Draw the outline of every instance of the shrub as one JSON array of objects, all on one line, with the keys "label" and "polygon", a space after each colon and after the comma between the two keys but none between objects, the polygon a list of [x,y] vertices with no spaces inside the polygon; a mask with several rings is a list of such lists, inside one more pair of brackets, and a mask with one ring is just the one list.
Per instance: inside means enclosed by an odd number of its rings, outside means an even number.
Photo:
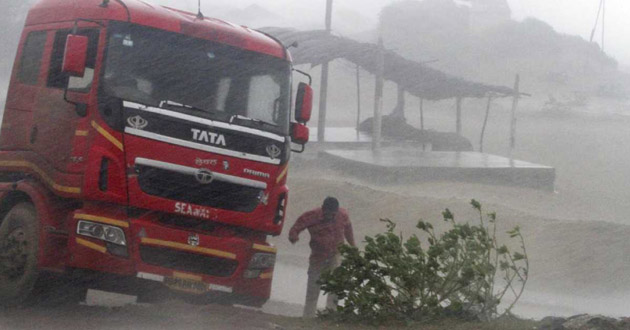
[{"label": "shrub", "polygon": [[[448,223],[450,229],[438,236],[431,223],[420,220],[416,226],[424,235],[423,241],[415,233],[405,240],[402,234],[394,234],[396,224],[388,219],[381,219],[386,225],[387,231],[372,237],[366,237],[364,251],[346,245],[339,247],[343,260],[340,267],[322,275],[320,282],[325,293],[335,293],[342,302],[335,310],[328,310],[325,314],[345,320],[358,320],[378,323],[389,320],[417,321],[445,317],[477,318],[481,320],[489,320],[509,313],[521,295],[527,282],[529,265],[523,237],[518,226],[507,233],[520,244],[518,252],[513,252],[505,245],[499,245],[496,236],[496,213],[490,213],[484,216],[480,203],[472,199],[471,204],[479,213],[479,224],[456,223],[454,215],[447,209],[443,212],[443,220]],[[499,305],[507,293],[513,295],[513,300],[500,311]]]}]

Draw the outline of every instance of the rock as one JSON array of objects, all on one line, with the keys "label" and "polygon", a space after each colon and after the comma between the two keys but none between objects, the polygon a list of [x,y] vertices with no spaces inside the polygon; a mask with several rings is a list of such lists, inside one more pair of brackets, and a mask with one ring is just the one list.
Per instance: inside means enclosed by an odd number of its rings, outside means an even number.
[{"label": "rock", "polygon": [[[472,143],[466,138],[456,133],[448,132],[440,132],[432,130],[420,130],[407,123],[404,117],[393,114],[382,116],[382,135],[384,138],[396,141],[415,141],[419,143],[431,143],[432,151],[473,151]],[[373,125],[373,118],[371,117],[362,122],[359,127],[359,131],[371,134]]]},{"label": "rock", "polygon": [[563,330],[567,329],[562,325],[568,320],[564,319],[566,318],[549,316],[544,318],[540,321],[540,326],[537,328],[540,330]]},{"label": "rock", "polygon": [[566,330],[618,330],[622,329],[617,326],[618,322],[616,319],[599,315],[580,315],[569,318],[563,325]]}]

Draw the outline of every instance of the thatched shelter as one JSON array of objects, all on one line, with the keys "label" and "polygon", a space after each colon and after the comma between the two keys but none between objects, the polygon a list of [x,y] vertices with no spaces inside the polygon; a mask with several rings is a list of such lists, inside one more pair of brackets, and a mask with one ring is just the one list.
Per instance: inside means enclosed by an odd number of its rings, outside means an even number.
[{"label": "thatched shelter", "polygon": [[[447,74],[421,63],[404,58],[392,51],[384,50],[384,63],[383,78],[393,82],[412,95],[428,100],[438,100],[452,98],[479,98],[484,97],[490,93],[502,95],[512,95],[512,89],[507,87],[488,85],[466,80]],[[297,42],[299,46],[290,50],[295,64],[310,64],[314,66],[337,59],[342,58],[358,65],[366,71],[375,74],[379,66],[379,47],[375,44],[359,42],[351,39],[332,35],[324,30],[302,31],[285,28],[268,27],[260,30],[278,39],[287,46]]]}]

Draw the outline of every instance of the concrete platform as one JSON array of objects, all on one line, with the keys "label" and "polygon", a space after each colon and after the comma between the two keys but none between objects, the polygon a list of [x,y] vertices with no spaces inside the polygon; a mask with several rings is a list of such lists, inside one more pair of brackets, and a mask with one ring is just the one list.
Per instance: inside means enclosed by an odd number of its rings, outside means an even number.
[{"label": "concrete platform", "polygon": [[325,150],[319,152],[318,157],[334,168],[355,176],[368,180],[385,183],[390,182],[395,183],[429,181],[458,181],[526,187],[554,191],[555,169],[551,167],[489,154],[474,152],[429,152],[414,148],[383,148],[377,154],[370,150]]},{"label": "concrete platform", "polygon": [[[372,139],[370,135],[363,132],[359,132],[353,127],[327,127],[325,131],[324,141],[318,141],[318,131],[317,126],[313,128],[310,128],[309,139],[309,145],[313,145],[318,147],[333,148],[339,148],[343,149],[348,148],[370,148],[372,141]],[[422,149],[431,150],[431,143],[422,143],[415,141],[393,141],[384,139],[381,144],[386,147],[399,145],[412,146]]]},{"label": "concrete platform", "polygon": [[[367,143],[371,143],[371,136],[367,134],[362,132],[358,132],[354,127],[326,127],[325,134],[324,138],[325,142],[337,143],[342,142]],[[321,142],[318,139],[318,127],[314,127],[310,128],[309,139],[309,143],[314,143]]]}]

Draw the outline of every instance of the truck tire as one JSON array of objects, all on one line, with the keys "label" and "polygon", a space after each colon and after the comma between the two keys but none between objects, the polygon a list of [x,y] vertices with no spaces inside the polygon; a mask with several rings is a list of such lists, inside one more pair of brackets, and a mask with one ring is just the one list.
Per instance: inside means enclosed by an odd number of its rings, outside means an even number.
[{"label": "truck tire", "polygon": [[39,276],[38,265],[39,225],[36,211],[33,205],[29,203],[21,203],[14,206],[6,215],[0,225],[0,306],[19,306],[31,298],[36,283]]}]

